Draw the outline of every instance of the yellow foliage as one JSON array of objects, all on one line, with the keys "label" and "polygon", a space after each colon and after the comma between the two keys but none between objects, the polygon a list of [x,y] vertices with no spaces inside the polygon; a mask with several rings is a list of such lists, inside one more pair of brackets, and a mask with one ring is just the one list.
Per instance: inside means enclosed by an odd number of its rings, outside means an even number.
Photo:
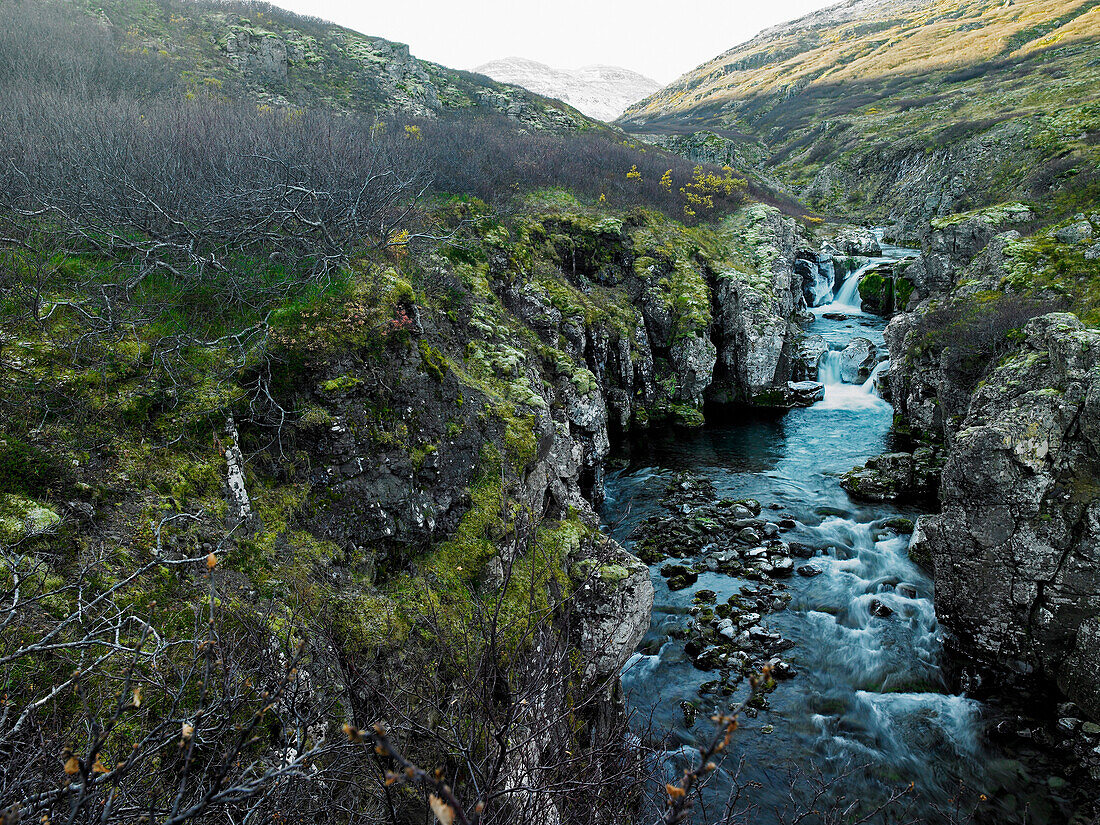
[{"label": "yellow foliage", "polygon": [[661,186],[668,191],[671,191],[673,185],[672,176],[672,170],[670,169],[663,175],[660,181]]},{"label": "yellow foliage", "polygon": [[626,175],[627,179],[634,180],[641,180],[641,174],[636,165],[633,165],[630,171]]},{"label": "yellow foliage", "polygon": [[747,184],[746,179],[734,178],[732,167],[724,167],[722,175],[706,172],[700,165],[693,170],[693,179],[679,190],[686,201],[685,213],[693,217],[699,209],[714,209],[714,195],[732,196],[736,191],[744,189]]},{"label": "yellow foliage", "polygon": [[404,128],[407,139],[418,141],[422,141],[423,137],[420,127],[416,125],[406,125]]}]

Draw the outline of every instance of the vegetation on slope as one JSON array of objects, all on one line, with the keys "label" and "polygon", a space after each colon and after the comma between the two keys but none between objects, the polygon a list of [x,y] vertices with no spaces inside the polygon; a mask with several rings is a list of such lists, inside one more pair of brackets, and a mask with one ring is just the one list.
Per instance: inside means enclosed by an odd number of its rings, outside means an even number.
[{"label": "vegetation on slope", "polygon": [[[627,112],[621,122],[631,131],[689,136],[706,130],[737,147],[819,207],[860,220],[928,209],[919,197],[937,189],[929,217],[1013,199],[1047,201],[1055,219],[1071,214],[1097,198],[1100,68],[1094,59],[1100,7],[1084,0],[1041,3],[963,2],[897,2],[874,5],[851,3],[769,31],[702,66]],[[919,170],[921,162],[930,166],[924,181]]]},{"label": "vegetation on slope", "polygon": [[[0,192],[0,677],[12,715],[0,715],[0,816],[56,817],[62,808],[110,822],[144,810],[165,823],[217,815],[248,821],[400,821],[425,809],[422,793],[389,780],[394,755],[369,727],[382,714],[399,724],[388,743],[448,772],[448,781],[472,802],[510,778],[532,729],[548,736],[539,787],[575,820],[633,804],[637,777],[606,710],[607,683],[585,683],[570,623],[576,600],[627,575],[582,513],[529,500],[529,474],[544,457],[546,432],[535,428],[556,383],[572,394],[591,394],[595,376],[508,311],[496,291],[527,278],[564,314],[624,336],[636,318],[621,284],[577,285],[613,263],[600,233],[613,225],[669,277],[664,294],[680,335],[707,322],[709,309],[697,262],[737,256],[714,225],[743,203],[745,184],[729,169],[702,167],[602,132],[536,134],[477,106],[433,118],[393,112],[394,97],[362,112],[256,102],[255,77],[229,75],[176,5],[107,5],[105,27],[46,2],[0,7]],[[533,796],[488,797],[483,822],[523,818]],[[392,528],[374,509],[385,494],[404,508]],[[444,487],[449,505],[434,511],[422,502]],[[443,782],[417,774],[419,786],[441,794]]]}]

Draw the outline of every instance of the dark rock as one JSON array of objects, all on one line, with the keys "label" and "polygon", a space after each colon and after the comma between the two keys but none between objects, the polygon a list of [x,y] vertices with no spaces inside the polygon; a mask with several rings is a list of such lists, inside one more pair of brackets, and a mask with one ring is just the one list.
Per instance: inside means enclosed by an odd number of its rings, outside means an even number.
[{"label": "dark rock", "polygon": [[887,618],[893,615],[894,613],[893,609],[878,599],[872,599],[869,606],[869,612],[874,616],[881,618]]},{"label": "dark rock", "polygon": [[794,557],[804,559],[812,558],[816,555],[816,551],[808,545],[796,542],[790,542],[789,545],[790,554]]},{"label": "dark rock", "polygon": [[960,681],[974,672],[990,690],[1012,687],[1040,696],[1042,680],[1051,680],[1093,719],[1100,719],[1100,532],[1100,335],[1069,314],[1052,314],[1029,321],[1020,350],[1004,358],[972,395],[965,419],[957,424],[943,476],[941,514],[920,518],[913,537],[914,552],[929,556],[935,571],[937,613],[949,633],[948,646],[964,665],[956,675]]},{"label": "dark rock", "polygon": [[861,384],[868,379],[878,363],[878,349],[869,339],[862,337],[857,337],[852,339],[846,347],[840,352],[841,377],[844,382],[854,384]]},{"label": "dark rock", "polygon": [[798,574],[804,577],[809,578],[815,577],[822,574],[823,570],[816,566],[812,565],[803,565],[797,569]]}]

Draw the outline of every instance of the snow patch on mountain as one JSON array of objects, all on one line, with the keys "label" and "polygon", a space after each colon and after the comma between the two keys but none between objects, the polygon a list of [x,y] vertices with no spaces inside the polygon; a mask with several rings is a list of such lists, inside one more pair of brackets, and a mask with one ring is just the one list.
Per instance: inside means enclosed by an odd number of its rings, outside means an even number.
[{"label": "snow patch on mountain", "polygon": [[558,69],[536,61],[517,57],[512,57],[492,61],[477,67],[475,71],[500,82],[522,86],[535,93],[560,100],[589,116],[609,122],[615,119],[630,105],[657,91],[660,87],[659,83],[641,74],[621,67],[602,65],[592,65],[573,70]]}]

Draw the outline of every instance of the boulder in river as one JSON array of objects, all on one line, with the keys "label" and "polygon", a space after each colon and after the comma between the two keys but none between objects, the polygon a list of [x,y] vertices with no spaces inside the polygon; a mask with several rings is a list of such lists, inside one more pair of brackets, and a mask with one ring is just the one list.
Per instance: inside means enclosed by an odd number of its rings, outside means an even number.
[{"label": "boulder in river", "polygon": [[820,359],[829,348],[824,337],[818,333],[804,337],[799,345],[792,369],[793,378],[797,381],[810,381],[817,379]]},{"label": "boulder in river", "polygon": [[822,383],[815,381],[802,381],[800,382],[788,382],[787,389],[788,405],[796,407],[809,407],[825,398],[825,388]]},{"label": "boulder in river", "polygon": [[878,353],[876,345],[868,339],[863,337],[855,337],[840,353],[841,369],[841,377],[844,382],[853,384],[862,383],[870,376],[878,362]]},{"label": "boulder in river", "polygon": [[840,484],[852,497],[860,500],[877,502],[930,499],[935,497],[941,463],[936,453],[930,447],[922,447],[912,453],[902,452],[881,455],[868,460],[865,466],[854,468],[842,477]]}]

